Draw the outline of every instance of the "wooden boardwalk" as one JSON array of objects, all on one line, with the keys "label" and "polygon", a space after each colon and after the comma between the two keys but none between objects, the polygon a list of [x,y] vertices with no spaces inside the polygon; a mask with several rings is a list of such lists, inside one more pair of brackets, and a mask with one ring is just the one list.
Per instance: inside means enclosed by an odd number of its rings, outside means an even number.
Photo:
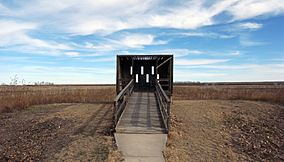
[{"label": "wooden boardwalk", "polygon": [[157,101],[157,99],[154,93],[155,92],[133,92],[129,99],[129,101],[125,108],[125,109],[116,127],[116,132],[119,133],[153,133],[157,134],[161,133],[165,133],[165,129],[162,118]]}]

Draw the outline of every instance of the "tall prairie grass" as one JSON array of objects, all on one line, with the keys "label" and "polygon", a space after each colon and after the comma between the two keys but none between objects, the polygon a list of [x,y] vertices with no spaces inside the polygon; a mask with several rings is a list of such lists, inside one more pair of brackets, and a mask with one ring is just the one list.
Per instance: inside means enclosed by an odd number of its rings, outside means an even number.
[{"label": "tall prairie grass", "polygon": [[[0,112],[9,111],[16,109],[22,109],[33,105],[57,103],[93,103],[112,102],[115,96],[115,86],[56,86],[52,85],[44,86],[39,85],[37,86],[0,86]],[[227,100],[247,100],[264,101],[282,104],[284,104],[284,85],[276,85],[273,84],[269,85],[174,85],[173,100],[212,100],[216,99]]]},{"label": "tall prairie grass", "polygon": [[115,94],[115,90],[114,86],[0,86],[0,112],[6,111],[10,111],[16,109],[22,109],[28,107],[32,105],[44,104],[59,103],[96,103],[109,102],[113,101]]},{"label": "tall prairie grass", "polygon": [[282,85],[276,85],[270,84],[272,85],[201,85],[197,86],[193,85],[189,86],[184,85],[180,86],[175,86],[174,88],[173,99],[176,100],[211,100],[215,99],[232,100],[245,100],[264,101],[282,104],[284,104],[284,86]]}]

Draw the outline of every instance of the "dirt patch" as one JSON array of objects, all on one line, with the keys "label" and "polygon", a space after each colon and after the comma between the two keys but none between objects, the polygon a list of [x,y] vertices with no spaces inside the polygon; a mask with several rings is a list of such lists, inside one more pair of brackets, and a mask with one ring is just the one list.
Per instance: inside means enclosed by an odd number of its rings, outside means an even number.
[{"label": "dirt patch", "polygon": [[0,114],[0,161],[113,161],[113,159],[117,161],[121,160],[121,156],[116,150],[113,138],[110,133],[110,130],[112,126],[112,107],[108,104],[53,104],[51,105],[44,105],[32,107],[22,111],[18,111],[10,113],[4,113]]},{"label": "dirt patch", "polygon": [[[284,109],[279,107],[274,109],[260,110],[262,108],[258,108],[250,107],[254,109],[257,109],[258,113],[248,112],[243,109],[239,107],[236,107],[231,114],[227,115],[225,119],[225,123],[228,129],[232,136],[232,145],[235,151],[246,156],[247,160],[254,161],[284,161],[284,132],[283,128],[284,122]],[[261,107],[258,103],[257,107]]]},{"label": "dirt patch", "polygon": [[221,101],[214,100],[210,101],[206,100],[198,101],[174,101],[174,105],[172,105],[172,125],[166,149],[164,153],[167,161],[268,161],[275,160],[282,161],[283,149],[283,107],[262,102],[242,101]]},{"label": "dirt patch", "polygon": [[68,126],[70,130],[72,124],[69,123],[69,121],[58,118],[54,118],[49,120],[42,122],[35,120],[29,120],[21,123],[17,123],[17,125],[10,126],[6,127],[5,132],[1,132],[1,137],[0,141],[1,145],[0,151],[2,156],[0,159],[0,161],[39,161],[45,157],[44,152],[46,155],[54,153],[56,150],[61,149],[65,145],[71,140],[66,134],[60,133],[59,129],[66,129]]}]

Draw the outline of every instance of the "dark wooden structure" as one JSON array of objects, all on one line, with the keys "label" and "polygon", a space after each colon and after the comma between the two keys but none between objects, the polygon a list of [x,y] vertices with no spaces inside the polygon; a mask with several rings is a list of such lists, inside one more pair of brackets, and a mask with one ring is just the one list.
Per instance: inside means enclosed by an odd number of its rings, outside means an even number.
[{"label": "dark wooden structure", "polygon": [[170,105],[173,88],[173,55],[117,55],[117,69],[116,89],[117,95],[114,101],[114,106],[115,110],[114,115],[114,123],[116,132],[135,133],[167,133],[169,129],[170,115]]}]

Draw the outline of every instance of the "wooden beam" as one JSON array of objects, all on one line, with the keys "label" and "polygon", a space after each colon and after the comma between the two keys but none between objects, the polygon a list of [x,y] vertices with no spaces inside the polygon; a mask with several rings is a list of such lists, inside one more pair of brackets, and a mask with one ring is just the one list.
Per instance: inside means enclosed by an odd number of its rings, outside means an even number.
[{"label": "wooden beam", "polygon": [[163,65],[168,61],[171,60],[171,57],[169,58],[157,66],[156,69],[157,69]]}]

